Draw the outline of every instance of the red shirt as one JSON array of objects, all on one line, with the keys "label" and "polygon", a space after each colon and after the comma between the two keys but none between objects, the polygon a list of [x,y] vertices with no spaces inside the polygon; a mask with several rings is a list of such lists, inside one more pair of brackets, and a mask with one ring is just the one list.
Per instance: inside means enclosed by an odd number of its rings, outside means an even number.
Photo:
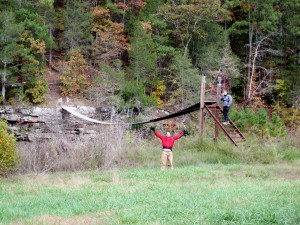
[{"label": "red shirt", "polygon": [[175,136],[176,137],[171,137],[163,136],[157,131],[155,131],[155,135],[162,140],[162,144],[163,148],[167,148],[172,149],[173,146],[175,141],[176,140],[182,137],[183,135],[183,133],[181,133]]}]

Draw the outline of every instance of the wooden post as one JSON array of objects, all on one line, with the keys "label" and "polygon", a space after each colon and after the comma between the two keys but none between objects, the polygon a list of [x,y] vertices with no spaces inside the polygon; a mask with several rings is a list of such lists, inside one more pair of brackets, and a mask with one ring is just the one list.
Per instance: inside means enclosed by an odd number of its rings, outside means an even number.
[{"label": "wooden post", "polygon": [[219,103],[220,103],[221,90],[222,82],[222,77],[220,76],[218,76],[217,81],[217,91],[216,102]]},{"label": "wooden post", "polygon": [[201,84],[200,101],[200,108],[199,112],[200,110],[199,117],[199,130],[200,136],[203,136],[204,132],[204,109],[205,93],[205,76],[203,75],[201,80]]},{"label": "wooden post", "polygon": [[[217,92],[216,101],[219,105],[220,102],[221,90],[222,81],[222,77],[220,76],[219,76],[217,78]],[[219,136],[219,126],[217,122],[215,122],[215,133],[214,140],[217,141]],[[219,119],[221,118],[216,117]],[[215,115],[218,116],[218,114]]]}]

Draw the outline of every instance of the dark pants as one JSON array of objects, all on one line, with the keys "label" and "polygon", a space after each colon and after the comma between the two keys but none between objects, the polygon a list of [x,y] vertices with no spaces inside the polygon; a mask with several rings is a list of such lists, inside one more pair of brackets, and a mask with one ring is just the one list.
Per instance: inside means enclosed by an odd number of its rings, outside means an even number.
[{"label": "dark pants", "polygon": [[228,114],[230,107],[228,106],[224,106],[223,109],[224,120],[225,122],[229,122],[228,115]]}]

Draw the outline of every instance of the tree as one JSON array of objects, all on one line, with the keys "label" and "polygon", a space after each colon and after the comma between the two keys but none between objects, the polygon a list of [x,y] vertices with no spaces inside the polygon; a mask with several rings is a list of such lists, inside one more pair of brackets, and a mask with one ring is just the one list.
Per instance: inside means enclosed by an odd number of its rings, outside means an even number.
[{"label": "tree", "polygon": [[300,11],[300,3],[296,0],[290,0],[288,1],[280,1],[282,16],[280,22],[280,29],[279,27],[280,38],[278,41],[280,45],[280,48],[283,54],[280,58],[279,63],[280,68],[279,73],[277,79],[281,81],[286,85],[286,89],[285,93],[281,93],[276,90],[276,95],[280,97],[278,99],[282,105],[297,107],[297,101],[300,102],[299,92],[300,94],[300,78],[299,76],[300,66],[299,62],[300,58],[300,18],[299,19]]},{"label": "tree", "polygon": [[66,0],[66,8],[64,20],[65,21],[62,42],[62,47],[67,50],[71,52],[78,50],[83,53],[87,54],[93,39],[91,32],[92,30],[92,14],[88,10],[87,3],[83,1],[71,0]]},{"label": "tree", "polygon": [[176,88],[172,91],[172,95],[170,99],[177,99],[179,96],[181,100],[181,107],[182,109],[189,105],[194,103],[198,101],[200,95],[199,91],[200,79],[200,74],[198,69],[193,66],[190,59],[185,56],[178,54],[173,58],[172,65],[170,68],[172,72],[171,74],[170,80],[172,80],[172,86]]},{"label": "tree", "polygon": [[11,12],[5,11],[1,11],[0,22],[0,59],[1,71],[0,69],[2,84],[2,96],[4,103],[6,99],[6,86],[12,81],[14,68],[16,66],[15,57],[19,52],[19,48],[17,42],[19,34],[20,35],[24,28],[22,24],[17,24],[15,20],[15,15]]},{"label": "tree", "polygon": [[[0,42],[1,48],[1,59],[3,67],[2,77],[3,83],[20,86],[21,91],[24,87],[24,90],[32,88],[35,86],[35,82],[42,76],[42,71],[47,44],[51,44],[51,39],[48,35],[48,28],[37,12],[37,10],[34,6],[34,2],[14,2],[14,4],[9,5],[11,10],[12,11],[2,11],[3,16],[1,22],[0,29],[3,29],[0,35],[3,35]],[[2,94],[5,95],[5,85],[2,85]],[[6,78],[9,74],[9,79]]]},{"label": "tree", "polygon": [[[247,54],[241,53],[246,66],[245,75],[246,84],[244,96],[245,104],[251,104],[251,100],[258,92],[263,87],[269,86],[267,81],[272,78],[272,74],[269,73],[274,71],[271,67],[264,64],[271,56],[281,54],[274,47],[274,38],[277,34],[280,15],[280,11],[278,9],[278,0],[269,0],[265,1],[259,0],[245,0],[243,1],[229,0],[225,2],[227,7],[235,12],[233,15],[234,20],[230,26],[231,38],[233,40],[240,38],[242,45],[237,45],[240,49],[240,53],[243,49],[239,47],[244,45],[247,49]],[[254,85],[255,80],[260,82]]]},{"label": "tree", "polygon": [[54,3],[55,0],[39,0],[41,1],[37,2],[37,7],[36,5],[39,14],[43,19],[45,24],[48,24],[49,31],[48,36],[49,34],[49,38],[47,39],[48,43],[46,43],[48,52],[49,53],[48,62],[50,66],[52,63],[52,51],[56,46],[53,40],[53,36],[55,25],[56,20],[55,16]]},{"label": "tree", "polygon": [[193,38],[202,36],[207,35],[203,29],[203,23],[210,21],[214,21],[218,20],[222,17],[226,17],[226,11],[221,8],[221,2],[218,0],[209,1],[207,0],[202,0],[188,1],[184,0],[182,1],[170,1],[166,4],[162,6],[158,14],[159,16],[163,17],[165,21],[169,24],[170,31],[173,35],[173,39],[175,44],[179,47],[184,47],[184,56],[187,56],[188,52],[189,46]]},{"label": "tree", "polygon": [[155,80],[157,73],[157,66],[156,68],[157,56],[155,50],[155,46],[150,34],[145,31],[141,24],[136,24],[135,30],[131,42],[131,50],[129,54],[131,59],[131,63],[130,70],[136,80],[136,86],[143,85],[141,86],[151,85]]},{"label": "tree", "polygon": [[69,61],[66,62],[63,66],[63,71],[64,71],[60,77],[62,94],[65,96],[70,96],[68,97],[77,96],[81,96],[86,92],[89,85],[88,78],[87,69],[88,71],[88,66],[82,54],[78,51],[73,51]]},{"label": "tree", "polygon": [[91,56],[93,64],[98,66],[102,64],[102,63],[106,63],[113,66],[114,61],[121,58],[127,51],[129,47],[126,36],[124,34],[122,28],[122,24],[118,23],[115,23],[111,21],[110,11],[96,6],[93,10],[93,20],[94,18],[93,32],[95,32],[96,37],[92,45],[92,51]]}]

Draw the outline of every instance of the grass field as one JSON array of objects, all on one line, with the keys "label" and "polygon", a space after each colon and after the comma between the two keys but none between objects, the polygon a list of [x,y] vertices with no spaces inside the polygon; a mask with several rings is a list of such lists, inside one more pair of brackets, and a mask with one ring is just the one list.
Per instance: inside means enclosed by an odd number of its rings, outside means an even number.
[{"label": "grass field", "polygon": [[219,164],[201,164],[197,166],[177,166],[174,171],[161,171],[157,168],[140,168],[118,169],[103,171],[98,170],[81,172],[73,172],[45,174],[29,174],[0,179],[0,224],[143,224],[294,224],[300,224],[300,169],[299,161],[291,164],[254,165],[232,164],[227,165]]}]

